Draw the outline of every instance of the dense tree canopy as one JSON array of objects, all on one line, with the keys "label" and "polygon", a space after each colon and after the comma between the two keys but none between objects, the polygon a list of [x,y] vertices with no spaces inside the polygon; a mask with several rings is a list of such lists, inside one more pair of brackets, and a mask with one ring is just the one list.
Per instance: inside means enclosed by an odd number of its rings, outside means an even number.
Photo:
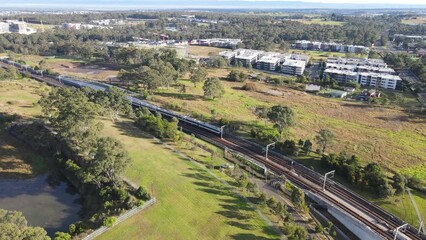
[{"label": "dense tree canopy", "polygon": [[0,209],[0,239],[17,240],[46,240],[51,239],[47,236],[47,232],[43,228],[39,227],[29,227],[27,221],[21,212],[15,211],[11,211]]}]

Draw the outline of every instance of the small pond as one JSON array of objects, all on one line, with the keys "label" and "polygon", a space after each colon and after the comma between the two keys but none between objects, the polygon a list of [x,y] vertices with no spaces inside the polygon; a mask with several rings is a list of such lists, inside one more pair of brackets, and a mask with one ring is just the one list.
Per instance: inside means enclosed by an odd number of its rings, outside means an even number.
[{"label": "small pond", "polygon": [[79,220],[82,209],[82,201],[76,189],[68,183],[64,177],[56,173],[49,173],[26,179],[0,179],[0,208],[4,209],[22,211],[30,226],[40,226],[46,229],[49,235],[53,236],[56,231],[68,231],[68,225]]}]

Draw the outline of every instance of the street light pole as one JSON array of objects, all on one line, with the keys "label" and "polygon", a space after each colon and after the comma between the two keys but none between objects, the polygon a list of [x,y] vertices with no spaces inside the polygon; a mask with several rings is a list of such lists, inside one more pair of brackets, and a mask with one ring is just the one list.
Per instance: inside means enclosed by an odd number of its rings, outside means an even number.
[{"label": "street light pole", "polygon": [[394,240],[396,240],[400,229],[403,228],[407,227],[408,225],[408,223],[404,224],[398,227],[394,230],[394,235],[395,233],[394,237]]},{"label": "street light pole", "polygon": [[334,170],[332,171],[331,171],[325,174],[324,177],[323,187],[323,191],[325,191],[325,187],[328,174],[329,175],[333,175],[328,178],[330,178],[334,176],[335,170]]}]

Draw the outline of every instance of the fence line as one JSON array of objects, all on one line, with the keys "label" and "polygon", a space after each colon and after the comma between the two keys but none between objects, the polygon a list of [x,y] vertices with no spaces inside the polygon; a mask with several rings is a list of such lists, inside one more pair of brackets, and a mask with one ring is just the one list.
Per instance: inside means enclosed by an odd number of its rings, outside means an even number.
[{"label": "fence line", "polygon": [[112,227],[109,228],[104,226],[99,227],[99,228],[87,236],[82,239],[84,240],[91,240],[95,238],[109,230],[111,228],[115,226],[134,215],[147,208],[154,204],[156,202],[156,198],[154,197],[149,200],[150,201],[145,202],[142,206],[136,207],[124,213],[118,217]]}]

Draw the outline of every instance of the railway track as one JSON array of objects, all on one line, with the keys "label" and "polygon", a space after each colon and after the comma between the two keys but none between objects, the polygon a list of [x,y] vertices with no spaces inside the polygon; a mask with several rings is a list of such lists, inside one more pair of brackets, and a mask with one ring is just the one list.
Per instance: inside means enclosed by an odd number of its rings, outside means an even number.
[{"label": "railway track", "polygon": [[[180,124],[184,131],[204,137],[213,144],[224,148],[228,148],[246,155],[264,164],[268,169],[276,174],[283,175],[298,187],[311,191],[348,214],[357,219],[379,235],[384,239],[393,239],[394,237],[392,232],[396,227],[401,226],[404,222],[354,193],[339,184],[330,181],[326,186],[327,191],[322,191],[322,176],[319,174],[294,161],[290,158],[280,155],[272,151],[267,160],[262,153],[262,146],[256,144],[236,137],[228,135],[223,139],[215,134],[191,125]],[[38,81],[47,83],[49,85],[59,87],[68,87],[49,76],[42,76],[34,74],[30,76]],[[426,240],[426,237],[418,235],[416,231],[413,227],[409,226],[407,230],[399,236],[405,239]],[[2,68],[10,65],[0,62]],[[26,72],[21,69],[20,72]]]},{"label": "railway track", "polygon": [[[335,183],[325,185],[328,191],[322,191],[322,181],[319,174],[312,174],[312,171],[300,165],[293,165],[291,158],[281,158],[277,156],[279,154],[271,154],[266,160],[262,153],[260,146],[248,142],[231,136],[226,136],[222,139],[216,135],[192,126],[182,124],[183,130],[210,139],[212,143],[221,147],[226,147],[230,149],[244,154],[265,165],[269,170],[279,175],[283,175],[294,184],[303,189],[308,190],[324,199],[338,208],[360,221],[384,239],[394,239],[393,230],[404,223],[400,220],[395,218],[378,207]],[[416,233],[414,229],[409,228],[398,236],[404,239],[425,239]]]}]

